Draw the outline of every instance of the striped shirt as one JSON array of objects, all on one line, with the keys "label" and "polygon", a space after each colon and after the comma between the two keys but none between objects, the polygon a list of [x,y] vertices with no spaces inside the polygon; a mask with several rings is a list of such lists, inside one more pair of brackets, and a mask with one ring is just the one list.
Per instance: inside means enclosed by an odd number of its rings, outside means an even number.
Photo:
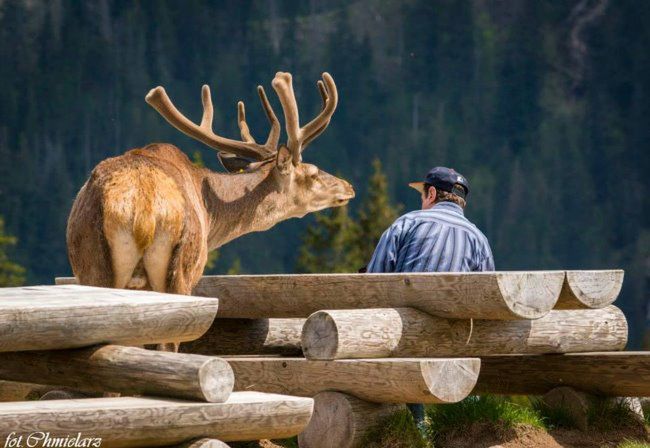
[{"label": "striped shirt", "polygon": [[495,269],[492,253],[487,239],[480,230],[465,217],[460,206],[451,202],[439,202],[429,209],[413,211],[398,218],[383,234],[367,268],[367,272],[450,272],[491,271]]}]

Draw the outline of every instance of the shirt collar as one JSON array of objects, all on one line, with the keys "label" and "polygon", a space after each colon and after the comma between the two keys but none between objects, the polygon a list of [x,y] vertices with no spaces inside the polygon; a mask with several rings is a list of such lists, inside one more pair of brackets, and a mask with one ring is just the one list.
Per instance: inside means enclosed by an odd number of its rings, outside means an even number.
[{"label": "shirt collar", "polygon": [[463,208],[457,204],[456,204],[452,202],[444,201],[445,202],[440,202],[434,205],[431,209],[432,210],[446,210],[460,214],[462,216],[464,216]]}]

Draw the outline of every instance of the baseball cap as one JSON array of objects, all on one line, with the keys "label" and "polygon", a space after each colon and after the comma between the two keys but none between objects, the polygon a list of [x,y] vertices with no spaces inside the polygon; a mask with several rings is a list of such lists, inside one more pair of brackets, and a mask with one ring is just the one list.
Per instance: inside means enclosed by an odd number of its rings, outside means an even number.
[{"label": "baseball cap", "polygon": [[421,193],[424,193],[424,184],[428,184],[433,186],[438,189],[452,193],[464,199],[469,194],[469,187],[467,179],[462,175],[453,169],[445,167],[434,167],[428,172],[423,181],[419,182],[414,182],[407,184]]}]

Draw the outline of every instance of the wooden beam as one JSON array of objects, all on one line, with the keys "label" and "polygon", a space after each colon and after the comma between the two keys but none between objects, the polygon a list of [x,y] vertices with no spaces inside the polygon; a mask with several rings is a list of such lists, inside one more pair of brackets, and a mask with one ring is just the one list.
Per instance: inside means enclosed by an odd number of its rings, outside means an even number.
[{"label": "wooden beam", "polygon": [[181,398],[212,402],[225,402],[233,389],[234,379],[232,370],[226,361],[216,357],[146,350],[140,348],[109,345],[105,346],[70,350],[36,351],[0,353],[0,379],[64,386],[84,391],[115,392]]},{"label": "wooden beam", "polygon": [[[565,276],[564,271],[532,271],[524,272],[419,273],[377,274],[313,274],[265,275],[204,276],[199,282],[193,293],[198,296],[219,297],[219,318],[270,318],[307,317],[315,311],[326,309],[355,309],[362,305],[369,308],[390,307],[413,307],[433,315],[450,318],[501,319],[537,319],[553,308],[559,296]],[[59,278],[56,282],[67,283],[75,279]]]},{"label": "wooden beam", "polygon": [[624,276],[624,270],[601,270],[593,271],[567,271],[561,293],[555,308],[562,309],[601,308],[609,305],[615,301],[621,289]]},{"label": "wooden beam", "polygon": [[226,359],[230,364],[235,374],[235,390],[250,390],[312,397],[321,391],[334,390],[347,393],[367,401],[382,403],[447,403],[459,401],[466,397],[473,388],[480,368],[480,361],[476,358],[432,359],[365,359],[326,361],[309,361],[303,358],[292,358],[235,357]]},{"label": "wooden beam", "polygon": [[0,352],[73,348],[103,343],[130,345],[184,341],[198,338],[209,328],[216,315],[218,300],[143,291],[120,290],[73,285],[57,286],[38,286],[0,289]]},{"label": "wooden beam", "polygon": [[643,397],[650,396],[650,352],[610,352],[576,353],[557,355],[516,355],[483,357],[480,375],[474,393],[542,395],[559,386],[567,386],[597,395],[620,397]]},{"label": "wooden beam", "polygon": [[305,320],[297,318],[257,319],[229,319],[216,319],[208,331],[198,339],[181,344],[180,352],[193,353],[207,355],[269,355],[302,356],[301,341],[302,326]]},{"label": "wooden beam", "polygon": [[321,392],[314,397],[314,411],[313,416],[306,428],[298,437],[299,448],[361,448],[368,431],[375,427],[392,414],[404,408],[405,406],[386,404],[369,403],[349,395],[337,392]]},{"label": "wooden beam", "polygon": [[356,309],[362,304],[366,307],[393,307],[410,306],[439,316],[453,318],[484,318],[497,319],[538,318],[547,313],[554,305],[559,295],[565,274],[561,271],[541,272],[370,274],[315,274],[293,275],[227,276],[207,276],[202,278],[195,290],[196,295],[220,298],[220,317],[239,317],[246,318],[269,317],[305,317],[320,309]]},{"label": "wooden beam", "polygon": [[226,441],[255,440],[266,438],[286,438],[296,435],[302,431],[312,417],[313,399],[249,392],[233,393],[226,403],[203,403],[180,400],[133,397],[105,398],[27,402],[0,403],[0,440],[36,433],[49,433],[49,438],[62,437],[75,438],[79,432],[82,438],[101,438],[101,446],[138,447],[161,446],[179,444],[191,439],[208,437]]},{"label": "wooden beam", "polygon": [[450,320],[432,316],[411,308],[368,309],[356,310],[329,310],[316,312],[309,317],[303,327],[302,340],[303,351],[308,359],[378,358],[398,357],[475,356],[516,353],[527,354],[622,350],[626,346],[628,329],[625,317],[615,305],[600,309],[576,310],[555,310],[540,319],[512,321],[471,320]]}]

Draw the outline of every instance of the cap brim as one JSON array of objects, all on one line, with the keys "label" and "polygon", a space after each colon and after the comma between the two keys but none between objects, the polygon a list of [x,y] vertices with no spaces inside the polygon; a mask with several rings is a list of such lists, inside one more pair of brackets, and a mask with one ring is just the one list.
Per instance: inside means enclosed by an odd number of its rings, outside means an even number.
[{"label": "cap brim", "polygon": [[424,182],[411,182],[413,183],[409,183],[408,186],[416,190],[422,194],[424,191]]}]

